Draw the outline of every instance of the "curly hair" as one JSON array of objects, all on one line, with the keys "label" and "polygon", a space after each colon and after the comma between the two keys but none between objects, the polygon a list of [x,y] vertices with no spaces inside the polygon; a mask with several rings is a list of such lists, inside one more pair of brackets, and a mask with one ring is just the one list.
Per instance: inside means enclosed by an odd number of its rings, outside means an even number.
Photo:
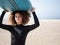
[{"label": "curly hair", "polygon": [[14,24],[12,25],[17,24],[15,20],[15,15],[16,13],[20,13],[22,17],[22,24],[27,24],[29,20],[30,15],[31,14],[26,11],[13,11],[10,16],[9,19],[10,24]]}]

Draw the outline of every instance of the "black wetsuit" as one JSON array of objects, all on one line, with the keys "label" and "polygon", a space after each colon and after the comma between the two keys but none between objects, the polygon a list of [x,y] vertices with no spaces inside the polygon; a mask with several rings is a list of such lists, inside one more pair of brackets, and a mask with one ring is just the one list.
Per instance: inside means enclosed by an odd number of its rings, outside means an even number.
[{"label": "black wetsuit", "polygon": [[37,17],[34,11],[33,14],[32,12],[34,19],[35,24],[34,22],[34,24],[25,26],[23,25],[17,25],[15,26],[2,24],[2,22],[4,15],[4,14],[7,12],[3,11],[0,17],[0,28],[8,30],[10,33],[11,31],[11,45],[25,45],[26,35],[27,37],[28,32],[34,29],[39,26],[39,22]]}]

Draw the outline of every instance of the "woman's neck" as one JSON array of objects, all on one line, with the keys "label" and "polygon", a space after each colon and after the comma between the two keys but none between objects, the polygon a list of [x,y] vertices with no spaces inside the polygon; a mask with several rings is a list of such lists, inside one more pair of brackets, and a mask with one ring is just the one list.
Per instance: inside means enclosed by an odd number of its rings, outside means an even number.
[{"label": "woman's neck", "polygon": [[24,25],[22,23],[18,23],[15,25]]}]

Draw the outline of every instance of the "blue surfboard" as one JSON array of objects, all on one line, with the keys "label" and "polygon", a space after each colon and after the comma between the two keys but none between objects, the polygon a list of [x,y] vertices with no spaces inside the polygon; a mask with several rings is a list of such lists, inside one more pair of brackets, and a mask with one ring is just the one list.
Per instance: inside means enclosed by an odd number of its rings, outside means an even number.
[{"label": "blue surfboard", "polygon": [[22,10],[26,11],[32,9],[32,5],[30,1],[31,0],[0,0],[0,7],[4,8],[3,9],[11,11]]}]

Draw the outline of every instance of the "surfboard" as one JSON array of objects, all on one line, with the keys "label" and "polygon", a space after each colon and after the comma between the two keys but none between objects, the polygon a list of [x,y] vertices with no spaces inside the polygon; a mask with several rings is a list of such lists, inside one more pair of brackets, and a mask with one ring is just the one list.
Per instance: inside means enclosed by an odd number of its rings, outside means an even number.
[{"label": "surfboard", "polygon": [[22,10],[26,11],[32,9],[32,5],[30,1],[31,0],[0,0],[0,7],[4,8],[3,9],[11,11]]}]

